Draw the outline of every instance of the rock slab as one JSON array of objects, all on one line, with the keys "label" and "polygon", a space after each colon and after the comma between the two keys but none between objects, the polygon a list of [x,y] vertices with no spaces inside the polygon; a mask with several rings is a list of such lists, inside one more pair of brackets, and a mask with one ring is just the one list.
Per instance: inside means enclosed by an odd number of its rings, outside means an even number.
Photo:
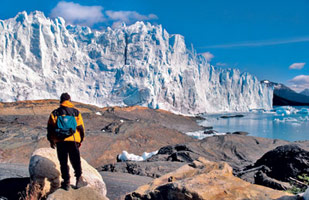
[{"label": "rock slab", "polygon": [[221,199],[231,199],[235,200],[240,199],[277,199],[281,198],[288,199],[294,199],[294,197],[287,193],[252,184],[244,181],[237,177],[233,176],[231,167],[226,162],[212,162],[200,157],[197,160],[159,178],[155,179],[147,185],[139,187],[136,191],[131,193],[126,196],[125,200],[152,199],[163,199],[167,200],[178,199],[214,200]]},{"label": "rock slab", "polygon": [[[40,148],[33,153],[31,157],[29,166],[30,178],[33,183],[36,183],[42,186],[43,190],[42,194],[49,194],[55,191],[59,188],[61,179],[60,166],[57,156],[56,150],[49,148]],[[82,175],[87,183],[87,187],[91,188],[104,197],[105,197],[107,192],[106,190],[106,186],[101,176],[96,169],[95,169],[90,165],[81,157],[81,161],[83,173]],[[71,184],[75,184],[74,171],[70,162],[69,161],[70,173],[71,178],[70,180]]]}]

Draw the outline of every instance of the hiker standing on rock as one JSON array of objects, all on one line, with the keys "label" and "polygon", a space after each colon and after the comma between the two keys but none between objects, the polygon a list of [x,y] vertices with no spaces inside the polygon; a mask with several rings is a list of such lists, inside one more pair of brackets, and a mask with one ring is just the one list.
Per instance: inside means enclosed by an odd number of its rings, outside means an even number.
[{"label": "hiker standing on rock", "polygon": [[69,191],[70,185],[70,179],[68,161],[69,156],[75,175],[76,179],[76,183],[75,187],[78,188],[84,185],[85,183],[82,177],[82,173],[80,153],[79,148],[84,138],[84,125],[83,120],[81,114],[74,106],[71,102],[70,94],[66,93],[63,93],[60,98],[60,107],[51,113],[48,121],[47,132],[47,137],[50,143],[51,148],[57,147],[57,154],[60,165],[63,182],[61,182],[61,188]]}]

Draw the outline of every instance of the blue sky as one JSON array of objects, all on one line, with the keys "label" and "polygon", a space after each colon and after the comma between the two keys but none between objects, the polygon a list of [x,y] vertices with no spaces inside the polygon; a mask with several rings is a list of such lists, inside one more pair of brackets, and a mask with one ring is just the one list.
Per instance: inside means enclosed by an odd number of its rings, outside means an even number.
[{"label": "blue sky", "polygon": [[189,48],[192,44],[199,54],[203,54],[212,65],[219,66],[223,68],[234,67],[257,76],[261,80],[265,79],[286,84],[294,89],[299,91],[305,88],[309,88],[309,4],[309,0],[261,0],[257,1],[239,0],[194,0],[190,1],[180,0],[108,0],[79,0],[69,1],[47,0],[1,0],[0,19],[5,19],[13,17],[20,11],[30,12],[36,10],[43,11],[48,17],[62,16],[68,23],[86,25],[99,30],[109,26],[115,26],[123,22],[130,24],[140,20],[162,25],[171,34],[177,33],[184,36]]}]

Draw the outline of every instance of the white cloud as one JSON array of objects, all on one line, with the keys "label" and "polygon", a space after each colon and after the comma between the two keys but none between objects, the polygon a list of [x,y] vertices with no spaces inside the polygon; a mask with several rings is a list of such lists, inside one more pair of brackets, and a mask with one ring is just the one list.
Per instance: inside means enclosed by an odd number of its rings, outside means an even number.
[{"label": "white cloud", "polygon": [[293,63],[293,64],[289,66],[289,69],[302,69],[306,63]]},{"label": "white cloud", "polygon": [[298,92],[303,90],[307,88],[309,88],[309,76],[307,75],[300,75],[295,77],[291,80],[288,81],[293,84],[290,86],[293,90],[298,91]]},{"label": "white cloud", "polygon": [[301,75],[294,77],[291,81],[290,79],[291,82],[301,84],[299,83],[304,83],[309,84],[309,76],[307,75]]},{"label": "white cloud", "polygon": [[92,26],[97,23],[103,22],[106,20],[102,12],[104,7],[100,6],[83,6],[77,3],[70,2],[60,1],[54,9],[52,9],[51,13],[51,17],[62,17],[70,24],[77,24],[81,25]]},{"label": "white cloud", "polygon": [[134,23],[137,21],[146,21],[155,20],[159,18],[154,14],[143,15],[135,11],[115,11],[111,10],[103,11],[105,9],[101,6],[84,6],[77,3],[72,2],[60,1],[56,6],[51,12],[50,17],[61,17],[65,19],[67,23],[71,24],[75,24],[84,25],[91,27],[97,24],[101,25],[103,24],[108,26],[112,25],[114,27],[121,25],[123,22],[129,25]]},{"label": "white cloud", "polygon": [[105,13],[108,19],[109,20],[113,21],[113,27],[117,26],[122,23],[131,24],[136,22],[137,21],[141,21],[154,20],[159,18],[157,16],[153,14],[145,15],[139,14],[138,12],[134,11],[115,11],[109,10],[105,12]]},{"label": "white cloud", "polygon": [[201,53],[202,57],[203,55],[205,59],[209,62],[213,59],[211,58],[214,58],[214,55],[209,52],[208,52]]}]

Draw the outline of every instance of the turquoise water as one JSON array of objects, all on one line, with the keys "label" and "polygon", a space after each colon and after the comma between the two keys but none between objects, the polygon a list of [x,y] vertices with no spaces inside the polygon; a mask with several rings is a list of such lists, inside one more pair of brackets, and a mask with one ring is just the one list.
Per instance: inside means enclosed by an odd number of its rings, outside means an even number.
[{"label": "turquoise water", "polygon": [[[249,135],[253,136],[292,141],[305,140],[309,140],[309,107],[288,107],[274,107],[274,110],[270,111],[253,111],[246,113],[235,113],[217,114],[205,115],[206,120],[200,122],[201,125],[206,126],[212,126],[214,130],[218,131],[220,133],[232,132],[237,131],[244,131],[249,133]],[[220,116],[225,115],[235,115],[237,114],[241,114],[245,117],[229,118],[220,118]]]}]

